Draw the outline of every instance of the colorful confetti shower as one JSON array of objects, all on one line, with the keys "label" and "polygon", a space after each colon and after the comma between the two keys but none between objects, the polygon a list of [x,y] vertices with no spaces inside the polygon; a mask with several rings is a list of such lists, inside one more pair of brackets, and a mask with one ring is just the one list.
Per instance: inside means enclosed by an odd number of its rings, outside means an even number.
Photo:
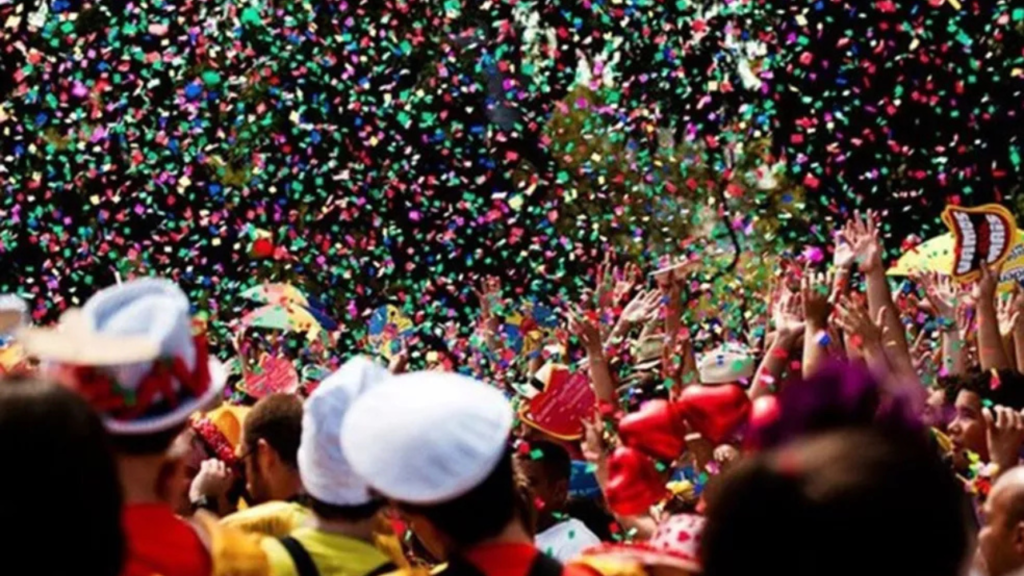
[{"label": "colorful confetti shower", "polygon": [[389,301],[400,304],[424,326],[464,320],[475,304],[469,285],[484,274],[498,273],[518,295],[574,302],[590,283],[593,266],[610,249],[649,264],[666,255],[700,252],[717,290],[732,290],[753,276],[758,263],[728,256],[737,248],[746,256],[828,242],[827,220],[854,207],[888,208],[893,250],[907,234],[938,232],[935,216],[948,198],[970,205],[996,198],[1012,204],[1020,185],[1024,71],[1024,9],[1018,1],[808,2],[657,0],[433,0],[104,2],[0,0],[0,289],[30,298],[36,320],[47,320],[119,277],[159,273],[179,279],[216,327],[237,316],[236,295],[259,281],[289,281],[315,296],[342,325]]}]

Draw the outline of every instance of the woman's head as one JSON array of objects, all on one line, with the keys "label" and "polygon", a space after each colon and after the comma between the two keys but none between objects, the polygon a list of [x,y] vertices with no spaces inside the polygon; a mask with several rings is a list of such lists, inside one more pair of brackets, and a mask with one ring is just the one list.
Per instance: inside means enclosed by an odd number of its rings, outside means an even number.
[{"label": "woman's head", "polygon": [[[0,381],[0,462],[4,463],[4,473],[0,475],[0,515],[12,529],[5,533],[4,548],[35,563],[39,574],[87,574],[99,576],[115,576],[121,572],[124,550],[121,516],[122,497],[116,467],[102,423],[86,402],[73,392],[51,383],[31,380]],[[55,554],[53,534],[70,529],[57,545],[60,553]]]}]

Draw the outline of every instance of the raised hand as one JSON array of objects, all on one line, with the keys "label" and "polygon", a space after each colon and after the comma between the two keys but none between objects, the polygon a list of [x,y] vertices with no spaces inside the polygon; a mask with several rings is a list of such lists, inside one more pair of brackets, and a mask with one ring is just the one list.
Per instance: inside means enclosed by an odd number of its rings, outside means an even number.
[{"label": "raised hand", "polygon": [[881,244],[879,238],[879,234],[876,223],[876,214],[870,210],[864,215],[859,212],[855,213],[854,218],[850,223],[849,234],[853,236],[850,240],[853,245],[854,258],[861,272],[866,274],[880,269],[882,263],[881,258]]},{"label": "raised hand", "polygon": [[200,466],[200,470],[191,483],[189,491],[189,499],[194,502],[205,496],[210,499],[215,500],[225,497],[234,483],[234,475],[230,468],[222,461],[214,458],[203,461]]},{"label": "raised hand", "polygon": [[872,321],[866,307],[843,297],[837,308],[838,316],[838,323],[843,330],[849,336],[854,347],[867,351],[882,352],[884,317],[888,309],[882,308],[877,319]]},{"label": "raised hand", "polygon": [[596,323],[591,321],[581,310],[577,309],[567,313],[568,322],[570,331],[579,338],[581,343],[588,354],[603,352],[603,346],[600,331]]},{"label": "raised hand", "polygon": [[986,425],[988,448],[991,462],[999,466],[1001,472],[1017,465],[1019,451],[1024,440],[1024,419],[1020,413],[1012,409],[997,405],[994,409],[984,408],[982,412]]},{"label": "raised hand", "polygon": [[854,248],[852,241],[857,238],[857,233],[853,230],[851,222],[847,222],[841,231],[835,235],[835,245],[833,255],[833,264],[835,268],[847,269],[852,267],[857,255]]},{"label": "raised hand", "polygon": [[599,464],[605,461],[607,457],[607,447],[603,437],[604,425],[599,409],[595,409],[595,411],[591,418],[582,418],[581,423],[584,429],[584,433],[581,445],[581,451],[586,461],[592,464]]},{"label": "raised hand", "polygon": [[795,294],[787,290],[781,292],[772,312],[772,320],[780,338],[791,338],[797,336],[805,330],[803,303],[799,294]]},{"label": "raised hand", "polygon": [[939,274],[935,272],[930,272],[913,277],[914,279],[924,290],[926,298],[937,317],[950,321],[955,320],[959,293],[949,276]]},{"label": "raised hand", "polygon": [[821,274],[816,274],[807,269],[801,281],[801,289],[800,296],[803,304],[804,320],[809,328],[818,330],[826,328],[829,315],[831,311],[831,306],[828,301],[829,289],[825,276]]},{"label": "raised hand", "polygon": [[643,274],[639,266],[635,263],[629,263],[621,268],[613,268],[613,275],[614,281],[612,295],[612,303],[618,304],[628,297],[633,290],[641,281]]},{"label": "raised hand", "polygon": [[1013,331],[1020,323],[1021,319],[1021,315],[1019,310],[1015,308],[1013,298],[1009,297],[1006,297],[997,299],[997,318],[999,326],[1000,334],[1005,338],[1011,335]]},{"label": "raised hand", "polygon": [[626,322],[633,325],[650,322],[657,318],[661,302],[661,293],[657,290],[650,290],[648,291],[640,291],[626,306],[623,310],[621,316],[622,321]]},{"label": "raised hand", "polygon": [[983,264],[980,270],[980,276],[974,287],[973,296],[979,306],[985,303],[994,303],[995,295],[1001,273],[1002,266],[992,267],[991,268]]}]

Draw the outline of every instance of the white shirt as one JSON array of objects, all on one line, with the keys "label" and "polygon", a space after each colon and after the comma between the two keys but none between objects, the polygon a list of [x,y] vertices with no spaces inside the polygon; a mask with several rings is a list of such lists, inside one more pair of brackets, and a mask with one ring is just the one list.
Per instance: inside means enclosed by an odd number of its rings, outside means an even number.
[{"label": "white shirt", "polygon": [[535,536],[535,545],[540,551],[563,563],[578,557],[583,550],[601,543],[600,539],[580,521],[574,518],[570,518],[564,521],[554,525]]}]

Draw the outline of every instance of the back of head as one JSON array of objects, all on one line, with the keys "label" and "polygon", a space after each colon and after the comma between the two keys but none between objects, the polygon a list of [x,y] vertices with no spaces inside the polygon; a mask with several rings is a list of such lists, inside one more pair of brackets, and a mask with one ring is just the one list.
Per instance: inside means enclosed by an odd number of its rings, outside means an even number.
[{"label": "back of head", "polygon": [[380,508],[380,501],[372,495],[366,482],[356,474],[342,450],[342,427],[353,403],[362,395],[383,384],[389,377],[388,371],[367,358],[358,356],[351,359],[321,383],[303,405],[301,432],[297,461],[302,482],[311,499],[314,512],[326,519],[356,521],[371,517]]},{"label": "back of head", "polygon": [[243,435],[246,452],[250,453],[254,451],[259,440],[264,440],[278,455],[283,463],[293,468],[297,468],[297,456],[302,432],[303,402],[298,396],[291,394],[272,394],[261,399],[246,416]]},{"label": "back of head", "polygon": [[572,467],[571,458],[567,450],[559,444],[546,440],[531,440],[527,445],[529,449],[527,453],[520,453],[516,456],[522,461],[535,462],[543,472],[549,482],[567,481],[570,479]]},{"label": "back of head", "polygon": [[975,393],[984,401],[1018,410],[1024,409],[1024,376],[1015,370],[997,370],[993,371],[973,371],[960,376],[944,379],[942,383],[946,391],[946,401],[951,404],[956,401],[957,394],[961,391],[966,391]]},{"label": "back of head", "polygon": [[967,508],[963,490],[927,443],[915,435],[853,429],[822,434],[789,444],[746,461],[729,473],[709,498],[709,513],[702,554],[707,576],[742,576],[758,573],[812,576],[824,574],[840,576],[927,574],[934,576],[956,576],[964,566],[968,547]]},{"label": "back of head", "polygon": [[[18,556],[31,565],[33,574],[87,574],[99,576],[116,576],[121,570],[124,545],[121,523],[121,493],[116,468],[102,422],[78,395],[54,384],[28,380],[0,381],[0,462],[4,462],[4,473],[0,475],[0,518],[12,529],[5,531],[3,548],[9,552],[8,564],[19,565]],[[81,527],[60,541],[60,554],[54,554],[52,534],[64,524]]]},{"label": "back of head", "polygon": [[342,428],[342,447],[354,470],[377,491],[430,522],[456,549],[465,548],[497,535],[514,519],[518,504],[508,441],[513,419],[511,406],[501,392],[481,382],[454,373],[418,372],[395,377],[388,383],[366,393],[352,406]]},{"label": "back of head", "polygon": [[[529,513],[524,510],[520,492],[515,480],[510,451],[507,451],[487,477],[468,492],[448,501],[427,505],[401,504],[402,509],[409,513],[422,515],[458,549],[463,550],[500,534],[517,514],[525,516]],[[529,518],[521,518],[525,525],[530,523]]]}]

